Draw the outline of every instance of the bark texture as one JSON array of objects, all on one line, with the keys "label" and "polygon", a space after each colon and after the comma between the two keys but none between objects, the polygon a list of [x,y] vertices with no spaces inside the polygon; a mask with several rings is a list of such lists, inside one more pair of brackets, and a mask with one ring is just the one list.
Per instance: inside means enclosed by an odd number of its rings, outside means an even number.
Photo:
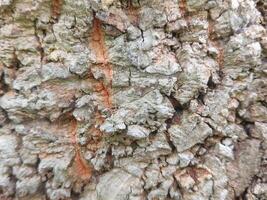
[{"label": "bark texture", "polygon": [[166,200],[267,200],[267,195],[267,21],[267,4],[265,0],[82,0],[0,0],[0,200],[7,200]]}]

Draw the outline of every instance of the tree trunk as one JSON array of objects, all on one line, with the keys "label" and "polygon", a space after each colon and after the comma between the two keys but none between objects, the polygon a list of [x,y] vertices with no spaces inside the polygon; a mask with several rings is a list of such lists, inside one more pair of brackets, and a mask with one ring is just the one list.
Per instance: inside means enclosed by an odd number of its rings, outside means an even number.
[{"label": "tree trunk", "polygon": [[267,135],[267,5],[264,0],[90,0],[0,0],[0,199],[37,200],[147,200],[196,200],[267,199],[267,173],[266,169]]}]

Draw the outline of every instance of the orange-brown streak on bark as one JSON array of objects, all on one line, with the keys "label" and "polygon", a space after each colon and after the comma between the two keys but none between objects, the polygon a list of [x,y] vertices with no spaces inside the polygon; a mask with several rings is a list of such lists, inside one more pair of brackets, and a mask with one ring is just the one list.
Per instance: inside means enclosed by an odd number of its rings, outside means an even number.
[{"label": "orange-brown streak on bark", "polygon": [[94,51],[96,55],[97,59],[98,62],[105,65],[106,63],[107,65],[108,61],[106,50],[105,47],[104,34],[102,30],[102,24],[100,20],[95,17],[93,21],[92,35],[92,39],[91,44]]},{"label": "orange-brown streak on bark", "polygon": [[51,5],[51,10],[53,19],[54,18],[57,20],[59,17],[61,13],[61,9],[63,2],[63,0],[52,0]]},{"label": "orange-brown streak on bark", "polygon": [[129,19],[133,25],[138,26],[139,22],[139,12],[140,8],[137,8],[133,6],[132,1],[129,1],[128,3],[126,12],[129,18]]},{"label": "orange-brown streak on bark", "polygon": [[112,102],[110,96],[111,96],[110,92],[111,94],[111,91],[110,87],[106,87],[103,83],[103,89],[101,93],[101,94],[103,98],[103,103],[104,103],[106,108],[111,108],[112,106]]},{"label": "orange-brown streak on bark", "polygon": [[[102,22],[94,16],[92,30],[91,35],[90,48],[94,51],[96,58],[96,65],[93,67],[97,67],[101,71],[104,76],[104,79],[94,79],[93,73],[89,71],[90,79],[94,86],[93,91],[101,98],[101,102],[105,108],[110,109],[112,108],[112,101],[111,97],[112,87],[111,89],[112,83],[112,66],[109,62],[108,53],[106,48],[105,39],[105,35],[102,29]],[[99,126],[106,120],[102,116],[98,108],[97,108],[95,112],[95,121],[90,129],[90,133],[92,138],[87,145],[87,149],[88,149],[94,152],[101,146],[101,143],[103,134],[99,128]]]},{"label": "orange-brown streak on bark", "polygon": [[187,173],[193,178],[196,183],[199,183],[202,176],[203,177],[208,176],[210,174],[208,170],[207,172],[207,170],[203,168],[198,168],[192,167],[187,169]]},{"label": "orange-brown streak on bark", "polygon": [[83,157],[82,158],[81,150],[76,138],[77,130],[77,122],[74,118],[71,123],[72,128],[71,135],[71,139],[72,143],[74,146],[75,150],[75,154],[73,166],[73,172],[75,173],[75,177],[76,177],[83,180],[88,180],[90,179],[92,175],[92,171],[91,166],[90,168]]},{"label": "orange-brown streak on bark", "polygon": [[219,63],[219,68],[222,68],[224,60],[224,52],[223,48],[222,48],[220,43],[212,38],[212,34],[214,29],[214,21],[210,19],[208,21],[208,38],[211,44],[217,49],[218,53],[217,57],[216,58],[218,65]]},{"label": "orange-brown streak on bark", "polygon": [[185,17],[186,19],[187,15],[187,4],[186,0],[179,0],[179,7],[182,17]]},{"label": "orange-brown streak on bark", "polygon": [[102,136],[103,134],[98,128],[92,127],[90,130],[92,136],[91,140],[87,143],[87,149],[91,151],[96,152],[101,146]]},{"label": "orange-brown streak on bark", "polygon": [[92,174],[92,170],[88,165],[82,156],[80,151],[78,150],[77,149],[76,154],[74,160],[74,167],[76,174],[77,172],[78,177],[82,179],[83,180],[89,180],[91,178]]},{"label": "orange-brown streak on bark", "polygon": [[96,124],[102,124],[104,121],[104,119],[99,111],[98,110],[95,112],[95,116]]},{"label": "orange-brown streak on bark", "polygon": [[102,24],[100,20],[95,17],[94,18],[93,22],[92,35],[91,47],[94,51],[96,56],[98,66],[102,71],[105,76],[106,83],[104,80],[100,80],[99,83],[101,90],[99,93],[103,99],[103,103],[104,103],[106,107],[110,109],[112,106],[111,94],[112,76],[112,67],[110,63],[109,62],[108,55],[105,43],[105,36],[103,31],[102,30]]},{"label": "orange-brown streak on bark", "polygon": [[71,122],[71,130],[72,128],[71,133],[71,143],[74,145],[76,145],[77,141],[76,140],[76,134],[77,126],[77,122],[74,118]]}]

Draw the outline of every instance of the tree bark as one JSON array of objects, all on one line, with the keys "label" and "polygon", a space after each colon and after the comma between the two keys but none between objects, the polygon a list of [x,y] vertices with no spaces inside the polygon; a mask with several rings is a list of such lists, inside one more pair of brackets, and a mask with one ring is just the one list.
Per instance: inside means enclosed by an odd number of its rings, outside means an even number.
[{"label": "tree bark", "polygon": [[85,200],[194,200],[267,199],[267,173],[266,169],[267,135],[267,3],[263,0],[198,0],[37,0],[0,0],[0,199],[37,200],[81,199]]}]

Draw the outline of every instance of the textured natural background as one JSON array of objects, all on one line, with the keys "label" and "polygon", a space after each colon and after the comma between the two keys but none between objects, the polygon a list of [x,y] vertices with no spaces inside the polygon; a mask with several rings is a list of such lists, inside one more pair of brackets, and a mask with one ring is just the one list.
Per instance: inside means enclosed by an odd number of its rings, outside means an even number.
[{"label": "textured natural background", "polygon": [[267,200],[267,193],[267,4],[265,0],[82,0],[0,0],[0,200],[192,200]]}]

